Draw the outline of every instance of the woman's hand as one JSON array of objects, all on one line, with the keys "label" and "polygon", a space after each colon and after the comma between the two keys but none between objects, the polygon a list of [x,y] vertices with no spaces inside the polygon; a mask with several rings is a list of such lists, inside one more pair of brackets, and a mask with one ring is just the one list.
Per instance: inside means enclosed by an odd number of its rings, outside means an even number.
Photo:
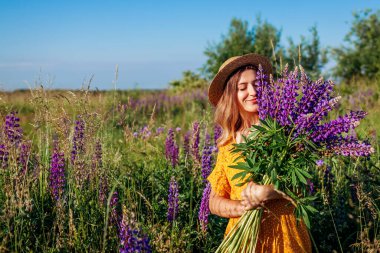
[{"label": "woman's hand", "polygon": [[246,187],[242,192],[241,194],[242,200],[241,204],[245,207],[245,210],[249,210],[257,208],[263,204],[268,194],[268,189],[262,185],[255,184],[254,182],[249,182]]},{"label": "woman's hand", "polygon": [[288,196],[284,193],[280,191],[275,189],[273,185],[260,185],[253,182],[248,182],[247,187],[243,190],[242,195],[242,203],[245,207],[246,210],[248,210],[260,207],[260,206],[264,206],[264,203],[270,200],[283,198],[288,200],[295,204],[293,200]]}]

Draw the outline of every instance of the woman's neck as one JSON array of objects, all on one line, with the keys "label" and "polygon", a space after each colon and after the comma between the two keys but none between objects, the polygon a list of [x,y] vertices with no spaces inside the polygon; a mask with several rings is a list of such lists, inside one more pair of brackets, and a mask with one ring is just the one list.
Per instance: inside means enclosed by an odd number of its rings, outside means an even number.
[{"label": "woman's neck", "polygon": [[242,135],[247,136],[250,134],[250,129],[252,125],[258,125],[259,123],[259,117],[256,113],[254,117],[252,117],[252,114],[249,118],[249,120],[245,120],[241,127],[239,128],[235,134],[235,138],[237,143],[241,143],[243,140]]},{"label": "woman's neck", "polygon": [[239,131],[244,131],[250,128],[251,128],[252,125],[258,125],[259,123],[259,114],[257,113],[251,113],[249,114],[241,115],[243,120],[243,124],[241,126],[238,130]]}]

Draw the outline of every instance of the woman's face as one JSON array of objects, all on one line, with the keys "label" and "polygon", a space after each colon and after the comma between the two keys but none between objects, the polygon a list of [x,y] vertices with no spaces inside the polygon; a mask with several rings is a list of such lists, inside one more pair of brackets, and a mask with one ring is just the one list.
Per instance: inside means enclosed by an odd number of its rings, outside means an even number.
[{"label": "woman's face", "polygon": [[258,112],[257,95],[256,87],[257,88],[255,83],[256,81],[256,73],[257,72],[252,69],[248,69],[244,71],[243,71],[238,82],[237,89],[237,98],[239,106],[239,108],[243,113],[250,114],[257,114]]}]

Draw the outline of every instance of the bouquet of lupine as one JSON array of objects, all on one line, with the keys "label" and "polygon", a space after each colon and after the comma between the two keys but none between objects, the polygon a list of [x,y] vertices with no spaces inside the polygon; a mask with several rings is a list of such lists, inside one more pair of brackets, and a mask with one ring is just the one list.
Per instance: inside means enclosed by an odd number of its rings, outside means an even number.
[{"label": "bouquet of lupine", "polygon": [[[375,151],[368,143],[360,141],[347,133],[358,126],[360,120],[364,118],[366,113],[362,111],[352,111],[345,115],[330,121],[326,121],[327,114],[333,110],[340,98],[332,95],[334,83],[320,79],[314,82],[308,78],[302,68],[288,71],[287,65],[276,82],[272,78],[268,79],[264,74],[260,65],[257,75],[257,90],[260,124],[252,126],[250,135],[242,138],[246,141],[235,145],[232,152],[240,154],[235,161],[244,160],[230,167],[240,170],[234,175],[233,180],[240,179],[241,185],[252,180],[259,184],[273,184],[276,189],[286,194],[292,199],[295,206],[295,214],[298,221],[302,219],[306,226],[310,229],[309,216],[317,211],[310,203],[316,199],[316,193],[310,191],[310,180],[318,173],[315,165],[317,160],[326,155],[361,156],[367,156]],[[216,252],[255,252],[263,209],[257,209],[246,212],[231,231],[224,239]]]}]

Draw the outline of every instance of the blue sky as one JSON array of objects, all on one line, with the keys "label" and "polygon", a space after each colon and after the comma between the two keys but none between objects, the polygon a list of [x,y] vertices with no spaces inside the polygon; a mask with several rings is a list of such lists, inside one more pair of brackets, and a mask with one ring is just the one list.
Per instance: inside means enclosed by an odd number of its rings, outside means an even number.
[{"label": "blue sky", "polygon": [[285,45],[288,37],[292,37],[297,43],[302,35],[308,36],[310,26],[317,25],[322,45],[336,47],[342,44],[344,36],[349,30],[353,19],[352,12],[370,8],[375,10],[380,8],[380,1],[376,0],[282,1],[278,0],[266,1],[227,1],[220,0],[216,1],[167,1],[163,0],[139,1],[92,1],[7,0],[0,0],[0,89],[5,90],[28,88],[28,84],[33,86],[39,78],[48,86],[55,88],[63,88],[77,89],[93,75],[92,88],[111,89],[115,78],[115,65],[119,66],[119,76],[117,84],[118,89],[143,88],[165,88],[171,80],[179,79],[185,70],[197,71],[207,59],[203,53],[208,43],[220,41],[221,35],[227,33],[230,21],[234,17],[248,21],[251,27],[254,23],[257,15],[282,30],[282,44]]}]

